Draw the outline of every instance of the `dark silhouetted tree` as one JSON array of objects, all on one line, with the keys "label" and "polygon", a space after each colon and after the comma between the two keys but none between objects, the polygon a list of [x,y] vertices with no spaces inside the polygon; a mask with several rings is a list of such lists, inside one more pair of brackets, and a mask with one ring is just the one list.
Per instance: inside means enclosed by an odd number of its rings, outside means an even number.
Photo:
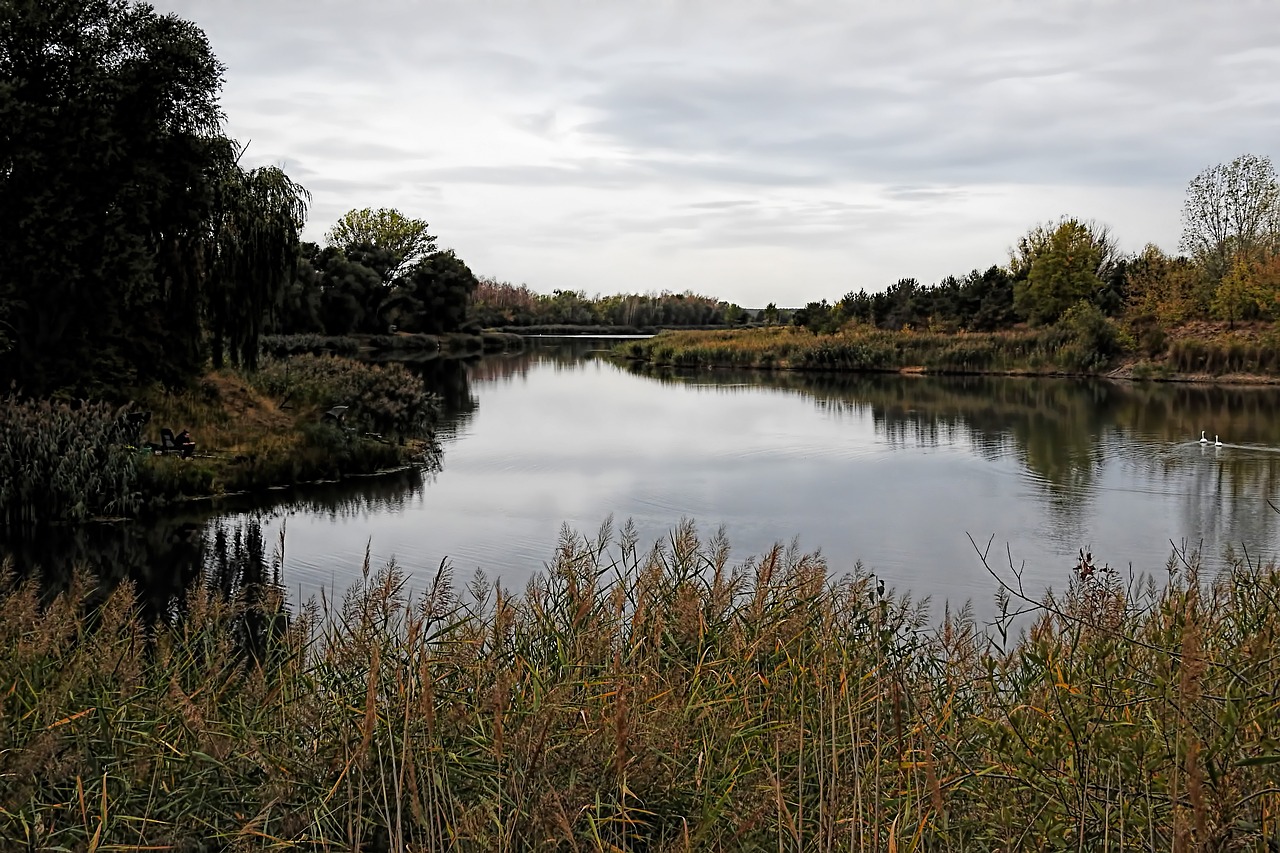
[{"label": "dark silhouetted tree", "polygon": [[[228,281],[219,271],[232,244],[248,253],[237,261],[242,272],[261,259],[269,269],[252,269],[241,296],[260,305],[278,280],[279,240],[269,251],[264,226],[273,216],[250,217],[246,212],[267,182],[280,186],[278,176],[243,174],[237,164],[238,146],[224,136],[218,100],[223,70],[202,32],[192,23],[127,0],[10,0],[0,13],[0,305],[11,306],[4,323],[14,346],[0,354],[0,382],[16,380],[27,394],[62,392],[88,396],[117,396],[125,386],[156,379],[177,383],[200,369],[204,363],[207,313],[226,306]],[[235,331],[229,310],[218,319],[223,337],[234,336],[240,356],[256,349],[257,315]],[[238,225],[227,243],[228,210]]]}]

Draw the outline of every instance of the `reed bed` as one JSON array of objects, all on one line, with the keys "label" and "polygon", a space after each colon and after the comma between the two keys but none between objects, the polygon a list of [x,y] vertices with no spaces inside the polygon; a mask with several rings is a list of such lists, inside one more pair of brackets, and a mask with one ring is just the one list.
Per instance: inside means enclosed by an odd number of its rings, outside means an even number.
[{"label": "reed bed", "polygon": [[[372,365],[340,357],[304,355],[285,360],[266,359],[260,371],[241,375],[231,370],[213,371],[191,387],[175,391],[156,387],[144,389],[135,408],[152,413],[148,423],[130,427],[125,410],[104,403],[31,401],[12,395],[0,397],[0,528],[135,515],[142,509],[178,499],[375,472],[410,464],[437,465],[439,452],[432,433],[439,411],[439,401],[412,372],[400,364]],[[158,445],[162,429],[189,430],[197,443],[197,458],[152,457],[145,440]],[[322,413],[333,405],[349,406],[345,428],[321,422]]]},{"label": "reed bed", "polygon": [[1206,339],[1187,338],[1174,340],[1168,347],[1167,360],[1171,368],[1181,373],[1218,375],[1231,374],[1268,375],[1280,371],[1280,337],[1274,330],[1266,334],[1226,333]]},{"label": "reed bed", "polygon": [[1104,368],[1119,350],[1116,332],[1107,319],[1077,310],[1056,326],[1035,330],[987,333],[939,333],[908,330],[890,331],[853,323],[832,334],[817,334],[793,327],[700,332],[664,332],[651,339],[620,344],[614,351],[626,357],[674,367],[725,367],[836,370],[866,372],[916,369],[944,373],[1029,372],[1060,373],[1088,373]]},{"label": "reed bed", "polygon": [[0,398],[0,526],[27,526],[55,520],[84,520],[93,516],[121,516],[135,511],[140,503],[138,480],[138,452],[127,444],[131,439],[124,423],[124,410],[102,403],[71,404],[51,401],[29,401],[11,395]]},{"label": "reed bed", "polygon": [[[87,575],[43,608],[35,584],[6,575],[0,600],[0,711],[0,837],[7,849],[606,850],[1259,850],[1280,838],[1280,572],[1244,561],[1211,582],[1199,577],[1195,557],[1171,560],[1167,579],[1128,584],[1083,554],[1062,595],[1031,605],[1019,597],[1016,575],[1005,576],[996,623],[983,627],[963,608],[928,628],[924,608],[860,569],[834,580],[820,556],[782,547],[733,566],[723,534],[702,541],[688,522],[647,552],[629,528],[585,538],[566,531],[547,570],[517,596],[478,576],[460,593],[444,567],[416,594],[398,566],[370,569],[341,599],[287,611],[267,572],[232,574],[258,583],[198,583],[167,619],[144,626],[127,585],[92,609]],[[263,559],[260,538],[236,536],[232,566]]]}]

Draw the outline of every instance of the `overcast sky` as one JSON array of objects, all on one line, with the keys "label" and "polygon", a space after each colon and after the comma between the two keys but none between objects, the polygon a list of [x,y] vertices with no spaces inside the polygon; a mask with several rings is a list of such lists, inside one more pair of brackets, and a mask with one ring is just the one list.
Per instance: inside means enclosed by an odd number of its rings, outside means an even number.
[{"label": "overcast sky", "polygon": [[352,207],[393,207],[423,220],[478,273],[546,292],[562,287],[596,293],[689,289],[757,308],[770,300],[789,306],[912,277],[927,283],[1007,260],[1008,247],[1030,226],[1068,213],[1111,225],[1126,251],[1151,242],[1175,251],[1185,184],[1201,169],[1247,152],[1280,157],[1280,4],[1273,2],[1053,2],[654,0],[466,0],[462,2],[361,0],[158,0],[156,7],[199,23],[227,68],[223,100],[230,135],[249,142],[248,165],[278,164],[314,194],[308,237],[317,241],[336,218]]}]

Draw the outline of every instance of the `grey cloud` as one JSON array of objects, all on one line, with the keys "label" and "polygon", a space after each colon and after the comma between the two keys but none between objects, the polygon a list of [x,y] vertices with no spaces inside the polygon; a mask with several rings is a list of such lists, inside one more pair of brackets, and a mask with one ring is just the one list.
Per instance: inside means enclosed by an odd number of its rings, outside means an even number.
[{"label": "grey cloud", "polygon": [[611,223],[621,231],[661,235],[664,245],[673,250],[750,246],[801,247],[814,248],[831,244],[833,235],[849,241],[849,236],[872,226],[880,227],[905,224],[907,215],[880,202],[818,200],[789,202],[751,201],[721,207],[693,204],[643,215],[614,215]]},{"label": "grey cloud", "polygon": [[[1176,136],[1217,136],[1216,124],[1259,142],[1275,131],[1280,99],[1269,90],[1253,94],[1273,108],[1249,115],[1229,114],[1215,94],[1221,89],[1249,90],[1249,83],[1213,61],[1212,47],[1195,43],[1190,63],[1180,57],[1170,36],[1151,36],[1149,16],[1135,16],[1109,22],[1110,32],[1076,26],[1056,52],[1044,47],[1055,31],[1038,21],[1014,22],[980,45],[950,44],[930,55],[893,55],[873,45],[881,85],[848,84],[836,73],[822,76],[754,71],[666,73],[660,67],[610,79],[585,103],[600,115],[587,130],[640,155],[674,151],[751,160],[757,169],[785,176],[797,166],[834,178],[900,181],[1077,182],[1140,185],[1182,178],[1204,158],[1189,162]],[[1280,60],[1252,51],[1248,61],[1280,71]],[[996,38],[1027,39],[1025,48],[1011,50]],[[1206,42],[1221,41],[1221,22],[1204,33]]]},{"label": "grey cloud", "polygon": [[900,185],[885,187],[882,191],[886,196],[894,199],[908,202],[919,201],[953,201],[967,196],[971,193],[966,188],[958,186],[931,186],[925,185],[919,186]]},{"label": "grey cloud", "polygon": [[758,204],[757,201],[749,199],[727,199],[693,203],[685,206],[694,210],[719,210],[748,207]]},{"label": "grey cloud", "polygon": [[326,136],[308,140],[307,147],[314,151],[322,151],[330,157],[360,161],[383,160],[401,162],[423,157],[430,153],[428,149],[331,136]]},{"label": "grey cloud", "polygon": [[[1268,7],[1156,2],[1046,4],[901,0],[892,4],[802,0],[693,0],[680,4],[585,4],[575,0],[480,4],[458,0],[158,0],[204,27],[229,68],[226,105],[233,133],[255,140],[250,156],[282,161],[317,195],[316,214],[408,195],[448,199],[476,242],[546,246],[571,256],[575,246],[660,233],[663,245],[683,250],[765,244],[811,251],[902,229],[933,228],[996,187],[1032,187],[1144,193],[1179,191],[1200,169],[1247,151],[1272,155],[1280,132],[1280,16]],[[468,120],[446,106],[450,98],[502,128],[493,144],[444,142]],[[469,195],[529,214],[501,233]],[[570,212],[549,210],[542,190],[576,191]],[[652,215],[625,214],[633,190],[657,200]],[[876,197],[820,202],[861,184],[881,186]],[[361,130],[388,116],[406,117],[373,141]],[[1044,218],[1059,214],[1062,202],[1046,196]],[[1001,251],[1013,236],[990,237]]]},{"label": "grey cloud", "polygon": [[[1065,8],[1001,3],[964,7],[908,2],[889,7],[810,3],[783,5],[745,2],[726,12],[713,4],[691,4],[677,21],[660,7],[604,11],[564,2],[484,10],[458,3],[326,3],[169,0],[221,33],[243,31],[250,12],[262,35],[233,52],[264,74],[318,73],[324,78],[366,79],[430,69],[467,81],[487,80],[514,93],[543,91],[595,114],[581,131],[630,153],[634,181],[692,177],[729,184],[808,186],[844,180],[869,180],[893,183],[1020,182],[1146,185],[1184,179],[1206,164],[1205,150],[1266,145],[1277,131],[1280,101],[1272,86],[1280,61],[1268,48],[1280,34],[1276,16],[1259,15],[1248,25],[1223,11],[1150,3]],[[539,185],[575,174],[507,167],[487,175],[472,163],[456,175],[461,180]],[[554,109],[511,115],[512,125],[545,136],[556,126]],[[588,166],[576,175],[592,185],[615,185]],[[312,106],[323,109],[323,96],[313,92]],[[1249,100],[1248,115],[1231,98]]]},{"label": "grey cloud", "polygon": [[557,114],[555,110],[546,110],[539,112],[515,116],[511,120],[514,125],[537,135],[544,136],[550,135],[555,131],[557,123]]},{"label": "grey cloud", "polygon": [[[1016,100],[999,100],[957,93],[930,99],[908,99],[860,87],[814,85],[800,92],[794,83],[745,78],[704,84],[677,80],[622,83],[588,102],[604,116],[586,128],[667,171],[673,164],[657,155],[677,152],[724,160],[704,168],[709,179],[721,174],[744,182],[929,181],[1158,183],[1187,172],[1175,137],[1204,122],[1170,109],[1163,117],[1169,136],[1150,134],[1151,115],[1131,115],[1126,104],[1080,96],[1075,104],[1058,97],[1040,99],[1033,91]],[[1275,127],[1275,119],[1261,121],[1264,133]]]},{"label": "grey cloud", "polygon": [[538,187],[624,188],[635,184],[635,177],[631,170],[604,161],[584,161],[561,165],[462,166],[423,169],[412,173],[415,179],[426,179],[441,183],[476,184],[503,186]]}]

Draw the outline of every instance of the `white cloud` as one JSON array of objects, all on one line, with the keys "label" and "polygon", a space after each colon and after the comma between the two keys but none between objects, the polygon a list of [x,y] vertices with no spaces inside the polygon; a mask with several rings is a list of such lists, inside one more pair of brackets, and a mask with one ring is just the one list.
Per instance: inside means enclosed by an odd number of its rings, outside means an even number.
[{"label": "white cloud", "polygon": [[1128,249],[1151,241],[1175,248],[1182,189],[1198,170],[1248,151],[1264,154],[1280,135],[1280,12],[1265,4],[1048,2],[1016,3],[671,2],[628,4],[545,2],[303,2],[299,0],[163,0],[157,5],[201,24],[228,69],[223,101],[231,135],[252,142],[248,160],[281,164],[315,193],[311,237],[352,206],[394,206],[423,219],[478,272],[544,289],[565,287],[596,292],[690,288],[749,304],[804,302],[911,276],[927,281],[1004,261],[1006,247],[1030,225],[1068,213],[1109,223]]}]

